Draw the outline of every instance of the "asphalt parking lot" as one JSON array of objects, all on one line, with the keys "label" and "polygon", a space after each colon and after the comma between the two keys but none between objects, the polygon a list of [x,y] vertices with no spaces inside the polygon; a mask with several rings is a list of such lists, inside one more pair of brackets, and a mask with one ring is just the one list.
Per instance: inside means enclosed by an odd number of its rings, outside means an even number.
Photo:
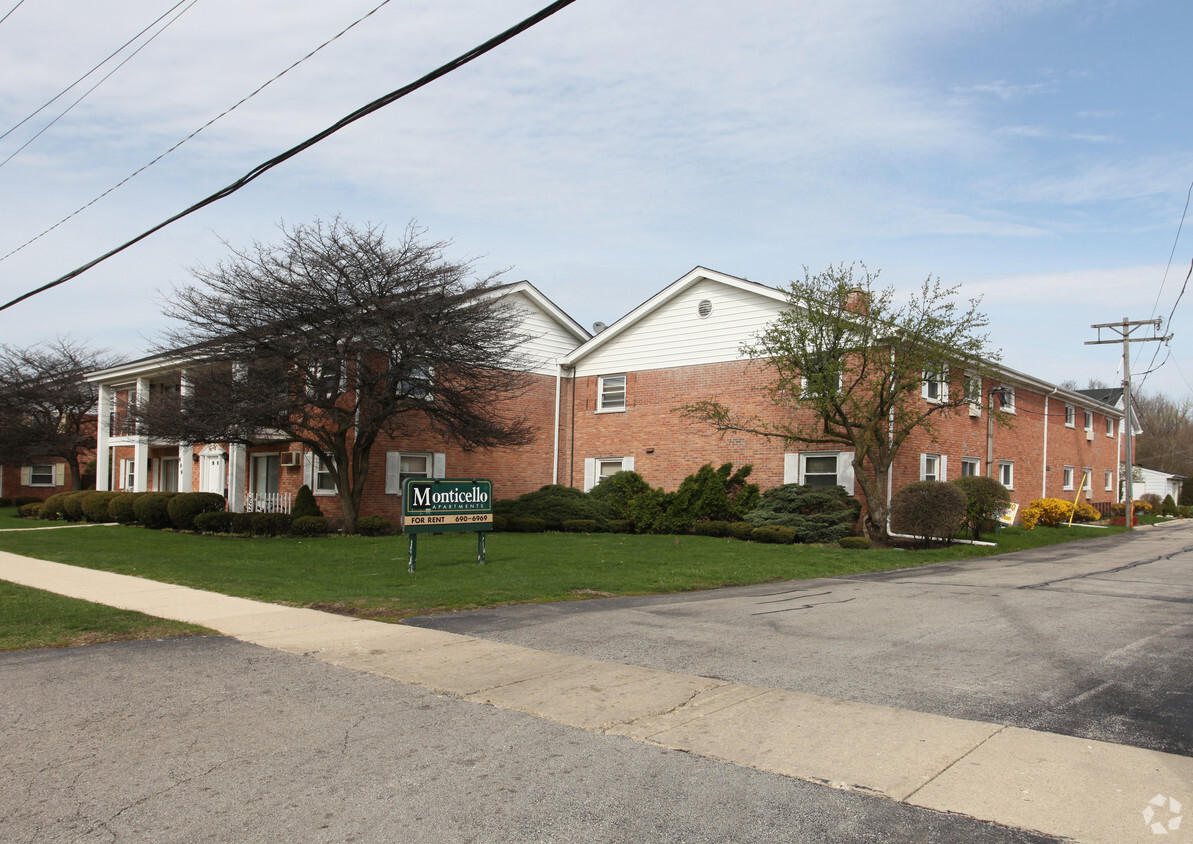
[{"label": "asphalt parking lot", "polygon": [[1193,756],[1193,523],[1185,522],[1120,536],[1049,547],[1011,555],[876,574],[669,595],[603,599],[520,606],[411,619],[407,623],[539,649],[962,718],[995,722]]}]

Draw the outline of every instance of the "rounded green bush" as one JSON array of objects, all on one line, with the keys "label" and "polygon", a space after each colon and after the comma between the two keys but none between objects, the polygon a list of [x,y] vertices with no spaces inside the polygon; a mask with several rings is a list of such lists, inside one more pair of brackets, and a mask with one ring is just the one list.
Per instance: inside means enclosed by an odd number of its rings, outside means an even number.
[{"label": "rounded green bush", "polygon": [[730,522],[728,528],[727,532],[729,536],[737,539],[746,540],[750,539],[755,527],[752,523],[743,521],[737,522]]},{"label": "rounded green bush", "polygon": [[135,503],[139,494],[124,492],[116,495],[108,504],[108,514],[111,519],[121,524],[136,524]]},{"label": "rounded green bush", "polygon": [[509,519],[510,530],[515,532],[536,533],[544,532],[547,528],[547,523],[544,519],[535,517],[515,517]]},{"label": "rounded green bush", "polygon": [[567,532],[582,533],[592,533],[600,531],[600,525],[597,521],[588,519],[572,519],[563,521],[561,526],[563,531]]},{"label": "rounded green bush", "polygon": [[196,529],[195,517],[202,513],[223,511],[226,506],[224,497],[218,493],[206,492],[191,492],[189,493],[177,493],[168,502],[167,511],[174,529],[187,531]]},{"label": "rounded green bush", "polygon": [[82,512],[86,521],[93,523],[101,523],[110,521],[109,506],[110,502],[123,493],[112,491],[90,491],[85,494],[82,503]]},{"label": "rounded green bush", "polygon": [[796,531],[797,541],[805,543],[832,543],[849,534],[861,513],[861,504],[841,486],[817,487],[792,483],[766,490],[756,505],[744,518],[756,526],[774,525],[790,527]]},{"label": "rounded green bush", "polygon": [[253,521],[254,513],[240,512],[236,513],[232,513],[231,532],[240,535],[251,535],[253,532]]},{"label": "rounded green bush", "polygon": [[[49,496],[44,502],[41,513],[41,518],[49,520],[63,520],[67,518],[65,507],[65,499],[69,493],[60,493]],[[36,503],[43,503],[39,501]]]},{"label": "rounded green bush", "polygon": [[26,518],[38,519],[42,518],[42,513],[44,505],[42,501],[38,500],[33,502],[29,502],[18,506],[18,516]]},{"label": "rounded green bush", "polygon": [[721,537],[728,536],[729,530],[730,522],[717,520],[711,520],[709,521],[698,521],[693,524],[691,532],[696,535],[716,537]]},{"label": "rounded green bush", "polygon": [[964,476],[951,482],[963,491],[966,497],[964,520],[974,540],[980,540],[982,532],[991,533],[997,528],[996,518],[1011,504],[1010,491],[996,479],[982,476]]},{"label": "rounded green bush", "polygon": [[289,533],[291,520],[289,513],[252,513],[251,518],[252,534],[258,536],[277,536]]},{"label": "rounded green bush", "polygon": [[223,511],[210,511],[197,514],[194,518],[194,528],[204,533],[231,533],[234,514]]},{"label": "rounded green bush", "polygon": [[576,519],[589,519],[603,522],[614,514],[611,507],[604,502],[594,499],[577,489],[562,485],[545,485],[536,491],[522,495],[512,501],[503,500],[496,503],[495,512],[510,518],[531,517],[543,520],[549,529],[560,530],[564,521]]},{"label": "rounded green bush", "polygon": [[626,534],[631,534],[635,532],[635,527],[633,521],[629,519],[613,519],[606,522],[606,531],[611,533]]},{"label": "rounded green bush", "polygon": [[137,522],[148,529],[164,529],[172,527],[172,522],[168,510],[169,501],[176,494],[168,492],[149,492],[137,495],[133,507]]},{"label": "rounded green bush", "polygon": [[894,532],[911,535],[917,538],[919,546],[926,547],[933,541],[949,541],[962,525],[966,516],[967,498],[965,492],[955,484],[941,481],[918,481],[909,484],[897,491],[893,497],[890,512]]},{"label": "rounded green bush", "polygon": [[796,532],[794,528],[778,525],[763,525],[753,529],[750,535],[751,541],[774,544],[793,544],[796,539]]},{"label": "rounded green bush", "polygon": [[293,535],[299,537],[311,537],[326,536],[328,532],[328,524],[326,518],[322,516],[302,516],[291,520],[289,532]]},{"label": "rounded green bush", "polygon": [[84,517],[82,506],[84,497],[90,494],[88,491],[78,491],[67,493],[63,500],[63,510],[68,521],[76,522],[83,521]]},{"label": "rounded green bush", "polygon": [[357,530],[359,534],[372,537],[387,536],[394,534],[394,527],[390,520],[382,516],[375,515],[360,516],[357,520]]},{"label": "rounded green bush", "polygon": [[864,550],[872,548],[872,543],[869,538],[862,536],[847,536],[838,540],[838,544],[841,548],[850,549],[855,549]]}]

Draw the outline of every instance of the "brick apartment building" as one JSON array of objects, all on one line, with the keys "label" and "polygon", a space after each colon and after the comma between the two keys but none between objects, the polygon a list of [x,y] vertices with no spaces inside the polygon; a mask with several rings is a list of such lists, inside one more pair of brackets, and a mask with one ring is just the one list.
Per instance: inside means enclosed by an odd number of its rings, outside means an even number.
[{"label": "brick apartment building", "polygon": [[[588,489],[613,472],[632,468],[653,485],[671,489],[703,463],[753,464],[752,480],[765,488],[788,482],[840,484],[856,495],[851,452],[785,447],[781,442],[747,434],[721,435],[674,412],[681,405],[708,398],[765,418],[779,412],[766,396],[763,369],[742,356],[741,344],[788,306],[778,289],[697,267],[608,327],[590,335],[527,281],[502,288],[522,316],[522,330],[536,338],[525,351],[536,361],[533,387],[518,406],[535,424],[538,436],[531,445],[515,449],[462,452],[429,431],[377,443],[361,513],[398,517],[401,482],[411,476],[490,478],[498,498],[511,498],[552,482]],[[910,481],[990,474],[1002,480],[1020,506],[1042,496],[1072,497],[1087,476],[1083,494],[1090,501],[1116,501],[1125,432],[1121,408],[1001,367],[979,387],[983,401],[937,421],[937,438],[913,433],[894,463],[888,496]],[[232,511],[282,509],[301,484],[309,484],[328,517],[336,520],[339,509],[326,473],[298,443],[263,440],[247,446],[223,443],[188,445],[151,441],[126,425],[120,410],[157,389],[176,389],[186,361],[160,355],[91,374],[99,386],[101,411],[97,441],[97,486],[101,489],[211,491],[225,493]],[[994,388],[1001,388],[1008,426],[987,424]],[[950,384],[925,382],[922,399],[927,402]]]}]

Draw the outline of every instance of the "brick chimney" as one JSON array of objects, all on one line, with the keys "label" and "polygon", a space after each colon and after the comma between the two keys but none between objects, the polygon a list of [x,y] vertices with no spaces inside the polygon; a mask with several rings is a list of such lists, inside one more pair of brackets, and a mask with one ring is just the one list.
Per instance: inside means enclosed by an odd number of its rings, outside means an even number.
[{"label": "brick chimney", "polygon": [[869,313],[869,296],[867,292],[861,288],[853,288],[845,292],[845,309],[851,312],[858,314],[865,315]]}]

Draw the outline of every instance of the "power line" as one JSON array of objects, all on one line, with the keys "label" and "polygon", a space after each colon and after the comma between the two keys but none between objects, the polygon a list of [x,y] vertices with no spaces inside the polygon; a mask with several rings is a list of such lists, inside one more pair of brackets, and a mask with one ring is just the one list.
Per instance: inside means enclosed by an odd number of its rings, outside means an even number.
[{"label": "power line", "polygon": [[19,0],[14,7],[7,12],[0,20],[0,25],[18,8],[23,4],[24,0]]},{"label": "power line", "polygon": [[128,56],[71,104],[0,163],[1,168],[54,125],[91,93],[119,70],[160,35],[173,23],[198,2],[198,0],[190,0],[189,4]]},{"label": "power line", "polygon": [[377,99],[356,110],[322,131],[279,155],[259,165],[231,184],[119,246],[51,282],[24,294],[0,307],[1,312],[27,299],[67,282],[178,220],[236,192],[266,172],[344,128],[469,63],[572,4],[576,0],[556,0],[528,18],[407,85]]},{"label": "power line", "polygon": [[[180,0],[175,5],[141,30],[101,61],[45,103],[16,124],[0,135],[0,141],[6,137],[63,96],[138,39],[175,9],[182,5],[187,0]],[[15,8],[7,14],[12,14]],[[1,24],[4,19],[0,19]],[[18,3],[18,7],[22,4]]]},{"label": "power line", "polygon": [[364,15],[354,21],[335,35],[315,48],[248,94],[233,105],[214,117],[144,165],[117,183],[40,233],[0,257],[0,263],[40,239],[110,194],[152,166],[252,98],[292,70],[341,37],[350,30],[388,4],[392,0],[384,0],[380,4]]}]

